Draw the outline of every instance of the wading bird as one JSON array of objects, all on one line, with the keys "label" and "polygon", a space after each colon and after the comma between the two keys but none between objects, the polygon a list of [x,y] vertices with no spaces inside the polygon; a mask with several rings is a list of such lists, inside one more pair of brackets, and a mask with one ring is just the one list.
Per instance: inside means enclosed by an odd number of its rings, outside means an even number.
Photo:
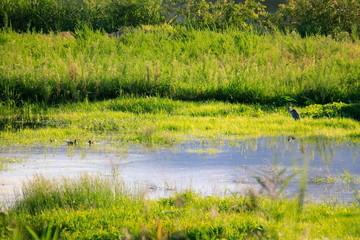
[{"label": "wading bird", "polygon": [[288,109],[292,116],[295,120],[300,120],[300,115],[297,110],[292,108],[293,107],[289,107]]}]

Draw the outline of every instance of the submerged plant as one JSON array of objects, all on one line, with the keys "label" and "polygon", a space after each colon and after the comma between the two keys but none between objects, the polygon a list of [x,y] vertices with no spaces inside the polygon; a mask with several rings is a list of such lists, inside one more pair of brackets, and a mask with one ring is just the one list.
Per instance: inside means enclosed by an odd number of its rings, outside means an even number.
[{"label": "submerged plant", "polygon": [[352,189],[354,196],[355,199],[360,206],[360,190],[359,186],[360,182],[360,178],[352,176],[349,172],[345,170],[344,172],[344,176],[342,178],[346,185],[347,190],[348,189]]},{"label": "submerged plant", "polygon": [[254,175],[253,177],[256,181],[261,187],[259,194],[265,194],[274,199],[277,199],[282,196],[283,192],[290,182],[299,172],[300,171],[295,171],[291,174],[287,174],[287,170],[288,169],[284,168],[279,169],[279,168],[275,166],[276,167],[271,167],[267,170],[259,171],[255,171]]}]

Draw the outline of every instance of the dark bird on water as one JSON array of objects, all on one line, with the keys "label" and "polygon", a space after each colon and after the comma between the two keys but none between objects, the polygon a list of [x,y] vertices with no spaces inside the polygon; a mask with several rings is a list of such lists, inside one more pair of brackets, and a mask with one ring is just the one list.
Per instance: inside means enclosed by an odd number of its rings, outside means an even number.
[{"label": "dark bird on water", "polygon": [[293,107],[289,107],[288,109],[290,113],[295,120],[300,120],[300,115],[297,110],[292,108]]},{"label": "dark bird on water", "polygon": [[297,138],[293,136],[288,136],[287,141],[290,142],[291,142]]},{"label": "dark bird on water", "polygon": [[72,145],[76,145],[77,144],[77,140],[76,139],[74,140],[66,140],[67,145],[71,146]]},{"label": "dark bird on water", "polygon": [[96,144],[96,142],[92,140],[89,140],[88,143],[90,145]]}]

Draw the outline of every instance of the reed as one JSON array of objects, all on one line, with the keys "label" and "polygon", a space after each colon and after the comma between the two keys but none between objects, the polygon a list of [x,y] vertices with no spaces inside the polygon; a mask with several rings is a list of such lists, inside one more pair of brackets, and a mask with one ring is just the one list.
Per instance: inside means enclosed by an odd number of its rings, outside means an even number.
[{"label": "reed", "polygon": [[[309,239],[321,238],[348,239],[358,238],[360,232],[358,221],[360,214],[359,206],[353,205],[348,206],[325,203],[316,203],[307,202],[303,207],[301,212],[297,212],[297,199],[274,199],[263,196],[254,195],[219,197],[203,197],[191,191],[176,194],[168,198],[153,200],[132,197],[126,194],[116,198],[111,197],[103,191],[110,191],[114,186],[110,182],[87,177],[85,181],[77,181],[66,179],[59,181],[47,181],[37,178],[25,188],[24,198],[18,201],[14,208],[2,215],[0,236],[4,239],[25,239],[33,237],[41,239],[116,239],[120,238],[133,239],[212,239],[216,238],[233,239],[252,239],[265,238],[278,239],[301,238],[305,236]],[[68,200],[69,193],[74,193]],[[64,200],[69,202],[63,206]]]},{"label": "reed", "polygon": [[53,104],[87,100],[92,101],[122,97],[127,95],[140,96],[156,96],[181,100],[215,100],[246,103],[271,104],[280,106],[290,104],[302,105],[331,103],[336,102],[355,103],[359,102],[360,83],[358,80],[360,75],[359,56],[359,41],[339,41],[325,36],[313,36],[302,38],[296,34],[268,33],[260,35],[250,30],[246,31],[230,29],[219,32],[161,25],[162,26],[144,26],[117,38],[109,38],[104,32],[92,30],[86,27],[76,30],[73,34],[65,35],[58,33],[43,34],[35,33],[18,34],[10,30],[1,30],[0,35],[0,101],[8,103],[34,103]]},{"label": "reed", "polygon": [[46,210],[59,208],[64,209],[95,208],[101,208],[107,206],[109,206],[126,195],[130,196],[130,191],[125,189],[124,185],[115,178],[111,179],[102,179],[98,176],[84,175],[77,179],[65,178],[61,180],[52,179],[54,180],[47,179],[41,176],[36,176],[22,187],[22,194],[21,199],[17,200],[13,208],[14,211],[19,213],[38,214]]}]

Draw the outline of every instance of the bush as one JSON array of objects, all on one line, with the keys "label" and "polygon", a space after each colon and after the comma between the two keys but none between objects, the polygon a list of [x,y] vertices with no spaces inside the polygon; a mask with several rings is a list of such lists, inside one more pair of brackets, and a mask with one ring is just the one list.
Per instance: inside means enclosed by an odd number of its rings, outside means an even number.
[{"label": "bush", "polygon": [[17,31],[23,31],[31,30],[47,32],[52,31],[74,31],[77,27],[85,24],[94,29],[103,29],[108,32],[114,32],[120,28],[128,26],[135,27],[146,24],[154,25],[168,22],[172,22],[176,19],[176,23],[184,23],[196,27],[208,27],[220,29],[230,26],[245,28],[252,24],[261,25],[265,15],[265,6],[256,0],[247,0],[243,3],[236,3],[235,1],[217,0],[213,2],[208,2],[204,0],[171,0],[164,2],[161,0],[91,0],[86,1],[74,0],[36,0],[32,1],[22,0],[4,0],[0,2],[0,27],[10,26]]},{"label": "bush", "polygon": [[303,110],[303,116],[305,116],[313,118],[320,118],[324,117],[331,118],[341,117],[352,118],[356,120],[360,120],[360,104],[353,103],[353,104],[338,103],[334,102],[335,103],[322,105],[316,104],[308,106]]},{"label": "bush", "polygon": [[232,0],[217,0],[212,2],[203,0],[171,0],[170,5],[169,12],[175,14],[175,18],[194,27],[202,28],[207,27],[218,29],[223,29],[229,26],[240,28],[246,28],[250,25],[261,25],[266,16],[265,7],[260,1],[252,0],[247,0],[242,3],[238,3]]},{"label": "bush", "polygon": [[110,20],[111,28],[115,28],[121,26],[137,26],[145,24],[158,24],[164,21],[164,17],[162,14],[162,0],[146,0],[148,1],[140,0],[110,0],[105,8],[107,13]]},{"label": "bush", "polygon": [[354,32],[356,28],[360,26],[360,2],[356,0],[287,0],[287,5],[281,5],[280,9],[273,17],[273,22],[282,29],[296,30],[303,36],[310,34],[337,34],[345,31],[354,34],[359,34],[359,32]]},{"label": "bush", "polygon": [[161,0],[134,0],[130,1],[124,0],[91,0],[87,1],[73,0],[37,0],[33,1],[21,0],[4,0],[0,2],[0,27],[11,25],[12,28],[17,31],[23,31],[31,30],[47,32],[52,31],[74,31],[77,27],[85,24],[94,29],[103,29],[109,32],[114,31],[123,26],[137,26],[143,24],[158,24],[162,18],[161,13]]}]

